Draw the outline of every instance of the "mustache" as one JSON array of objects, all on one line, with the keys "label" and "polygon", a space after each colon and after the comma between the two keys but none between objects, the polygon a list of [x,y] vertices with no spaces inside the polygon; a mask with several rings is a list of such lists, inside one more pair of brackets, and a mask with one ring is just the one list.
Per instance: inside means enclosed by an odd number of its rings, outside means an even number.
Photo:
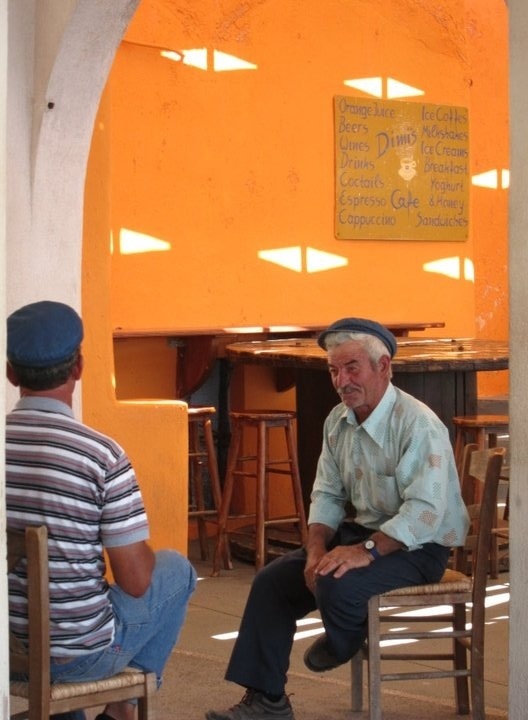
[{"label": "mustache", "polygon": [[337,391],[339,395],[346,394],[354,391],[358,391],[361,389],[357,386],[349,383],[347,385],[337,388]]}]

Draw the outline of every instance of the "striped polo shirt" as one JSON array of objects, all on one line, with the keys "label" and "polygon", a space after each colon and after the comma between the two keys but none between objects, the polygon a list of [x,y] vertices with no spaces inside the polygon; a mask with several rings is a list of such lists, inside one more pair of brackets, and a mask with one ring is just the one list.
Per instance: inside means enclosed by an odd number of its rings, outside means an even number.
[{"label": "striped polo shirt", "polygon": [[[113,610],[108,595],[103,548],[123,546],[147,539],[149,535],[148,524],[143,502],[133,469],[125,452],[115,441],[75,420],[70,407],[54,399],[39,397],[22,397],[6,419],[6,490],[7,524],[9,528],[21,529],[28,525],[46,525],[48,531],[51,632],[51,655],[56,658],[76,656],[102,649],[112,642],[114,630]],[[27,640],[27,608],[25,567],[20,563],[9,577],[9,602],[10,626],[22,641]]]}]

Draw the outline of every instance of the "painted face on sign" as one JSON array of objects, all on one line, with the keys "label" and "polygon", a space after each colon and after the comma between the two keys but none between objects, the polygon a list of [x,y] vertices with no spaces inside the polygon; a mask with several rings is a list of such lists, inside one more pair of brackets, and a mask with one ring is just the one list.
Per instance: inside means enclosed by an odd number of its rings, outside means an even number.
[{"label": "painted face on sign", "polygon": [[399,161],[401,165],[398,173],[404,180],[408,181],[415,177],[416,173],[416,168],[417,162],[411,157],[407,158],[403,158]]}]

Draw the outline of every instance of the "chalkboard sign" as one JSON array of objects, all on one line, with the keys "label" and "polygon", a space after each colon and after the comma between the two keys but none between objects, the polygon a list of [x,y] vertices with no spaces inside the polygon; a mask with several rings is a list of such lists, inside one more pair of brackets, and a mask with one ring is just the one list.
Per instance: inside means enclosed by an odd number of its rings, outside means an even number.
[{"label": "chalkboard sign", "polygon": [[467,241],[469,216],[469,139],[468,110],[462,107],[395,101],[384,101],[342,96],[336,96],[334,100],[335,129],[336,197],[335,233],[338,239],[370,239],[444,241]]}]

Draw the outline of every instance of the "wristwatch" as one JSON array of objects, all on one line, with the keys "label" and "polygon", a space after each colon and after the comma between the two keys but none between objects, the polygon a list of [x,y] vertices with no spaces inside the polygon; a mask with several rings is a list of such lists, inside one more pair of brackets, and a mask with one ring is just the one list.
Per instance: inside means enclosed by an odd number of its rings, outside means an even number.
[{"label": "wristwatch", "polygon": [[375,541],[371,539],[367,539],[367,540],[363,542],[363,545],[366,550],[371,554],[374,559],[375,560],[379,559],[381,556],[376,547],[376,543]]}]

